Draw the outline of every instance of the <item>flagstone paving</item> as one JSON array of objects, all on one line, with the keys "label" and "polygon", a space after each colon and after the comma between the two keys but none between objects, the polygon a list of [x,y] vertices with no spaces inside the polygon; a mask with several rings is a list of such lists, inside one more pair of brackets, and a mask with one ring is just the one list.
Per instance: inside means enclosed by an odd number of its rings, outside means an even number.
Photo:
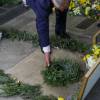
[{"label": "flagstone paving", "polygon": [[[75,83],[72,88],[72,86],[69,86],[69,88],[53,88],[43,83],[43,80],[41,74],[40,76],[40,71],[44,69],[43,55],[42,54],[38,49],[33,53],[30,55],[29,55],[33,50],[32,49],[31,46],[27,45],[27,42],[26,44],[22,43],[22,44],[26,45],[25,47],[23,46],[19,43],[18,42],[13,45],[10,42],[10,46],[8,40],[4,40],[6,41],[0,41],[0,65],[1,69],[3,69],[7,72],[11,73],[14,76],[18,77],[19,79],[20,80],[26,83],[33,84],[38,84],[36,83],[42,84],[43,88],[44,94],[53,94],[56,96],[60,95],[64,95],[65,98],[66,96],[71,94],[75,91],[77,90],[78,85],[76,84]],[[100,30],[99,27],[96,26],[99,21],[98,21],[93,24],[88,28],[85,30],[83,30],[75,27],[82,21],[85,20],[85,17],[79,17],[81,16],[76,17],[68,16],[67,25],[67,31],[70,32],[71,36],[81,40],[82,41],[90,43],[92,42],[92,37],[96,31]],[[12,19],[1,25],[0,24],[0,29],[1,27],[8,28],[12,28],[24,31],[33,32],[38,32],[36,31],[35,20],[35,15],[32,10],[28,10],[28,11]],[[72,53],[68,51],[66,52],[62,50],[54,50],[53,56],[58,57],[56,56],[62,55],[59,57],[67,57],[69,54],[72,58],[73,57]],[[50,34],[52,34],[54,33],[55,19],[55,14],[54,14],[50,16]],[[0,96],[0,100],[18,100],[22,99],[18,97],[12,98],[1,98]],[[97,91],[94,97],[99,98],[100,98],[98,95],[100,95],[99,93],[100,93],[97,87],[98,87],[100,82],[96,85],[95,92],[97,89]],[[24,66],[18,67],[20,66],[25,60],[25,64],[22,65]],[[41,59],[39,61],[35,59],[32,59],[36,57],[37,59]],[[36,65],[40,67],[32,66],[37,64]],[[88,98],[92,97],[91,96],[91,94],[90,94]],[[27,51],[26,52],[21,52],[25,50]],[[26,50],[32,50],[32,51],[28,51]],[[29,56],[26,58],[24,57]],[[36,76],[39,75],[40,77]],[[77,57],[78,56],[74,57],[77,58]],[[17,63],[19,64],[15,65]],[[16,66],[14,67],[13,67],[14,65]],[[70,90],[70,92],[67,91]],[[91,100],[90,99],[86,99],[89,100]],[[12,50],[10,49],[13,48]],[[56,53],[59,52],[61,53]],[[80,59],[80,54],[79,57]],[[21,61],[20,63],[18,62]],[[34,71],[36,70],[37,72]],[[91,99],[92,100],[93,100],[93,98]],[[32,63],[36,63],[34,64]],[[62,91],[63,89],[63,93]],[[94,99],[96,100],[98,99]],[[24,58],[26,59],[23,59]],[[92,95],[93,97],[93,94]]]},{"label": "flagstone paving", "polygon": [[3,98],[5,97],[0,97],[0,100],[24,100],[22,98],[18,97],[8,97],[10,98],[7,97]]},{"label": "flagstone paving", "polygon": [[32,42],[19,41],[15,40],[15,41],[4,39],[5,40],[1,40],[0,43],[0,69],[7,70],[12,67],[14,67],[15,63],[16,64],[21,60],[26,57],[31,53],[35,50],[34,49],[31,43]]},{"label": "flagstone paving", "polygon": [[[41,71],[45,69],[44,58],[43,60],[43,55],[40,50],[41,49],[38,49],[34,51],[35,52],[31,54],[27,57],[21,61],[12,68],[6,71],[6,73],[12,74],[11,75],[12,77],[16,77],[19,81],[33,85],[40,84],[42,87],[43,94],[48,95],[53,95],[59,97],[57,96],[62,96],[66,98],[69,95],[71,95],[75,93],[79,88],[79,83],[77,83],[70,85],[67,87],[55,87],[47,86],[46,83],[45,85],[43,79],[42,78]],[[53,50],[52,59],[57,58],[63,59],[66,58],[77,60],[79,62],[81,62],[81,55],[76,53],[73,53],[69,51],[66,51],[58,49],[55,49]]]},{"label": "flagstone paving", "polygon": [[[67,19],[67,27],[66,31],[70,33],[71,36],[78,39],[82,41],[90,44],[91,42],[92,44],[92,38],[95,33],[99,30],[99,26],[98,28],[97,25],[99,21],[99,20],[95,22],[86,29],[85,30],[83,29],[77,28],[78,23],[79,24],[87,18],[80,16],[69,16],[68,14]],[[7,22],[1,25],[0,26],[1,27],[8,28],[12,28],[24,31],[32,32],[33,33],[37,32],[36,29],[36,17],[33,11],[31,9],[26,12],[22,14],[17,17],[16,17],[11,20],[10,20]],[[54,34],[55,24],[55,14],[52,14],[50,17],[50,34]]]}]

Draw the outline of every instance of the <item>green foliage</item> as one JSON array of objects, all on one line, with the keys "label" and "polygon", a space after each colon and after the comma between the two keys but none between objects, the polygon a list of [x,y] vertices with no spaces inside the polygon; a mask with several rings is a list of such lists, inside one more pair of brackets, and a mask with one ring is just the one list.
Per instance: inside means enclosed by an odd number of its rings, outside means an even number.
[{"label": "green foliage", "polygon": [[0,76],[5,76],[4,71],[2,70],[0,70]]},{"label": "green foliage", "polygon": [[22,84],[21,89],[22,91],[20,95],[24,98],[33,99],[38,96],[41,95],[40,86],[39,85],[35,86],[28,85],[26,84]]},{"label": "green foliage", "polygon": [[7,96],[5,97],[13,96],[17,96],[15,95],[20,96],[25,100],[58,100],[53,96],[43,96],[40,89],[41,88],[40,85],[36,85],[34,86],[26,84],[24,84],[20,82],[15,79],[10,78],[8,74],[5,74],[1,69],[0,72],[0,96]]},{"label": "green foliage", "polygon": [[10,83],[15,81],[14,80],[10,78],[9,77],[6,73],[5,75],[4,73],[1,69],[0,71],[0,84],[2,84],[2,85],[6,83]]},{"label": "green foliage", "polygon": [[3,38],[5,38],[13,40],[18,39],[16,40],[22,41],[20,40],[27,41],[32,41],[33,46],[38,46],[38,36],[36,34],[32,33],[24,32],[13,29],[8,29],[4,30],[6,29],[1,29],[1,30],[3,33]]},{"label": "green foliage", "polygon": [[76,93],[71,96],[71,100],[77,100],[77,99],[79,95],[79,91],[76,92]]},{"label": "green foliage", "polygon": [[[57,38],[54,36],[52,36],[51,39],[51,43],[52,47],[58,47],[62,49],[68,49],[72,51],[77,51],[81,53],[84,52],[89,49],[90,46],[77,40],[71,39],[70,40],[66,39]],[[33,33],[23,32],[12,29],[4,30],[6,29],[1,29],[0,31],[4,32],[3,33],[3,38],[9,38],[13,40],[17,39],[18,40],[28,41],[32,41],[33,46],[38,46],[39,45],[38,41],[38,37],[37,34]]]},{"label": "green foliage", "polygon": [[12,4],[14,5],[17,4],[22,0],[0,0],[0,6],[7,4],[13,5]]},{"label": "green foliage", "polygon": [[40,90],[40,86],[32,86],[25,84],[19,83],[21,84],[17,83],[5,83],[7,84],[3,85],[3,89],[2,87],[3,91],[5,91],[6,96],[12,96],[19,95],[25,99],[27,99],[25,98],[31,99],[35,97],[40,95],[41,94]]},{"label": "green foliage", "polygon": [[5,76],[0,76],[0,84],[4,84],[9,82],[10,81],[9,77]]},{"label": "green foliage", "polygon": [[87,51],[89,47],[90,46],[77,40],[72,39],[68,40],[69,39],[63,39],[57,38],[53,36],[52,38],[51,36],[51,41],[53,42],[51,42],[53,47],[58,47],[62,49],[68,49],[72,51],[76,51],[81,52],[81,53],[86,51],[86,49]]},{"label": "green foliage", "polygon": [[80,78],[82,74],[82,71],[80,69],[80,65],[74,61],[70,60],[65,59],[67,60],[65,60],[57,59],[53,61],[50,67],[43,71],[42,70],[43,79],[44,77],[44,82],[48,84],[48,85],[55,86],[65,86],[69,84],[70,83],[76,82],[79,81]]},{"label": "green foliage", "polygon": [[10,96],[19,95],[21,92],[19,84],[13,83],[6,83],[8,84],[4,84],[2,88],[5,93],[6,96]]},{"label": "green foliage", "polygon": [[13,96],[18,95],[26,99],[26,98],[31,99],[31,100],[37,96],[41,95],[40,86],[39,85],[33,86],[21,83],[22,82],[18,82],[18,81],[13,79],[9,77],[9,75],[2,73],[4,72],[0,70],[0,89],[3,90],[3,93],[0,93],[1,96]]}]

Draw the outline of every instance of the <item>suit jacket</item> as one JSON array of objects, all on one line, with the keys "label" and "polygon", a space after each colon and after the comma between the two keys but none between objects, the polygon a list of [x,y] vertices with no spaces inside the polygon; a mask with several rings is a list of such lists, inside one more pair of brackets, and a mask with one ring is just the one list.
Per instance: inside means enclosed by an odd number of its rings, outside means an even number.
[{"label": "suit jacket", "polygon": [[[39,35],[40,46],[43,47],[44,47],[50,44],[49,41],[49,16],[52,10],[52,6],[53,6],[52,0],[26,0],[27,4],[33,9],[36,15],[36,23],[37,31]],[[66,1],[69,2],[69,0]]]},{"label": "suit jacket", "polygon": [[36,23],[37,31],[39,35],[39,42],[41,47],[44,47],[50,44],[49,41],[49,18],[50,12],[52,8],[51,7],[51,2],[52,4],[51,0],[27,0],[27,6],[28,4],[30,8],[31,7],[34,11],[36,15]]}]

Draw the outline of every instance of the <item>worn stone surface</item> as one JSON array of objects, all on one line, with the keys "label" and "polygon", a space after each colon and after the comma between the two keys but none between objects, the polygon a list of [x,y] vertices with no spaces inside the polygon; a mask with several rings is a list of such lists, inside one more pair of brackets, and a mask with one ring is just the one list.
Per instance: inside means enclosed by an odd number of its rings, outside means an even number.
[{"label": "worn stone surface", "polygon": [[19,5],[8,5],[0,6],[0,25],[4,24],[9,21],[18,16],[24,13],[30,9],[26,9],[25,6],[24,8],[22,4],[17,4]]},{"label": "worn stone surface", "polygon": [[[77,28],[76,26],[84,20],[86,19],[86,17],[78,16],[69,16],[68,14],[67,19],[67,27],[66,31],[70,33],[71,36],[75,38],[84,42],[91,43],[92,43],[92,38],[95,33],[99,30],[99,27],[97,27],[97,22],[98,24],[99,20],[92,24],[91,26],[84,30],[82,29]],[[36,30],[36,17],[33,11],[32,10],[28,10],[27,12],[20,15],[21,16],[16,17],[13,19],[2,25],[0,25],[0,27],[8,28],[12,28],[24,31],[26,31],[34,33],[38,32]],[[50,34],[54,34],[55,33],[54,29],[55,31],[55,14],[52,14],[50,17]]]},{"label": "worn stone surface", "polygon": [[18,97],[9,97],[7,98],[8,97],[3,98],[5,97],[0,97],[0,100],[24,100],[22,98]]},{"label": "worn stone surface", "polygon": [[34,51],[34,49],[31,43],[32,42],[26,42],[20,41],[14,40],[16,41],[8,40],[1,40],[0,43],[0,69],[7,70],[12,67],[14,67],[15,63],[16,64],[21,60],[27,56],[32,52]]},{"label": "worn stone surface", "polygon": [[[58,96],[62,96],[66,98],[69,95],[71,95],[76,92],[79,88],[79,83],[77,83],[70,85],[67,87],[54,87],[48,86],[45,84],[44,83],[44,82],[42,78],[41,71],[46,68],[43,66],[45,66],[44,62],[43,55],[39,49],[38,49],[33,53],[31,54],[27,57],[17,64],[15,65],[16,66],[6,71],[6,73],[8,73],[12,75],[12,77],[16,77],[17,78],[21,81],[25,83],[27,83],[33,85],[40,84],[42,87],[43,94],[49,95],[51,94],[58,97]],[[67,51],[56,49],[53,50],[52,59],[56,58],[60,58],[62,59],[67,58],[77,60],[79,62],[80,62],[82,61],[78,59],[80,59],[80,55],[75,53],[69,52],[71,51]]]},{"label": "worn stone surface", "polygon": [[[18,63],[20,60],[24,61],[21,59],[25,58],[24,60],[26,59],[25,57],[27,56],[29,52],[27,50],[28,46],[30,49],[31,47],[27,45],[25,48],[22,45],[18,44],[15,43],[13,46],[11,42],[10,46],[8,40],[4,40],[6,41],[4,43],[0,41],[0,68],[5,70],[6,71],[10,68],[9,72],[12,72],[13,76],[14,75],[19,72],[25,71],[24,70],[25,67],[27,69],[25,69],[27,75],[25,75],[25,73],[22,74],[23,76],[21,76],[21,74],[20,72],[19,74],[20,77],[17,77],[21,80],[23,80],[25,81],[23,82],[34,83],[34,85],[36,81],[32,81],[36,79],[42,80],[37,82],[43,83],[42,77],[40,75],[39,79],[36,75],[34,78],[32,71],[37,75],[38,74],[40,74],[40,71],[35,72],[33,70],[33,68],[34,69],[39,70],[37,69],[41,70],[45,68],[42,65],[44,65],[43,58],[42,54],[40,54],[41,63],[42,64],[38,65],[43,67],[38,68],[34,68],[33,65],[33,60],[31,57],[31,62],[28,58],[27,63],[29,60],[30,64],[28,65],[28,62],[23,69],[18,68],[18,70],[16,66],[17,66],[17,64],[14,68],[16,69],[16,73],[14,71],[15,70],[11,68],[17,63],[20,64],[21,63]],[[84,30],[76,28],[76,27],[79,23],[85,19],[85,17],[75,16],[77,17],[68,16],[67,25],[67,31],[71,33],[71,36],[81,40],[82,41],[89,43],[93,42],[92,41],[92,37],[96,32],[96,31],[100,30],[99,27],[96,26],[99,21],[98,21],[91,25],[88,29]],[[8,28],[12,28],[24,31],[32,32],[38,32],[36,31],[35,20],[35,15],[32,10],[30,10],[25,13],[21,14],[20,16],[16,17],[4,24],[0,25],[0,29],[1,27]],[[65,88],[58,88],[58,90],[54,88],[48,87],[47,88],[46,84],[43,84],[44,93],[51,94],[51,92],[58,96],[58,94],[66,96],[66,93],[69,95],[70,94],[69,92],[67,93],[66,90],[68,91],[68,87],[67,89]],[[54,34],[55,20],[55,14],[54,14],[50,16],[50,34]],[[94,88],[94,93],[95,91],[94,97],[99,98],[100,98],[98,95],[100,95],[99,89],[97,93],[96,91],[100,88]],[[30,72],[32,73],[28,76],[27,72],[28,68],[31,68],[32,70]],[[16,100],[14,97],[14,99],[0,98],[0,100]],[[71,88],[69,86],[69,89],[70,91],[78,87],[76,86]],[[22,54],[22,50],[23,51],[26,50],[27,52],[27,54]],[[90,95],[94,96],[92,95],[94,94],[90,94],[88,99],[87,100],[92,96]],[[22,49],[18,46],[22,46],[23,49]],[[24,78],[26,76],[28,77],[25,78],[28,78],[24,80]],[[29,56],[32,56],[33,58],[34,54],[33,54]],[[98,83],[96,87],[100,86],[99,85]],[[65,56],[66,53],[62,55]],[[51,91],[46,91],[48,90],[53,90]],[[11,49],[11,48],[15,48],[16,49]],[[63,89],[64,92],[62,92],[62,89]],[[27,65],[29,67],[27,68]],[[20,100],[19,97],[18,100]],[[33,66],[31,67],[29,66]],[[55,53],[56,55],[56,52]]]}]

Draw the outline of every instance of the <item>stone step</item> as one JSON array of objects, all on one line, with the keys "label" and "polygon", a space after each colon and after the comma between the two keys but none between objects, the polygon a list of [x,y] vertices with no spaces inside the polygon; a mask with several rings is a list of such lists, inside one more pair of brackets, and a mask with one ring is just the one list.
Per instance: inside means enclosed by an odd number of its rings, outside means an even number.
[{"label": "stone step", "polygon": [[0,100],[24,100],[22,98],[18,97],[0,97]]}]

